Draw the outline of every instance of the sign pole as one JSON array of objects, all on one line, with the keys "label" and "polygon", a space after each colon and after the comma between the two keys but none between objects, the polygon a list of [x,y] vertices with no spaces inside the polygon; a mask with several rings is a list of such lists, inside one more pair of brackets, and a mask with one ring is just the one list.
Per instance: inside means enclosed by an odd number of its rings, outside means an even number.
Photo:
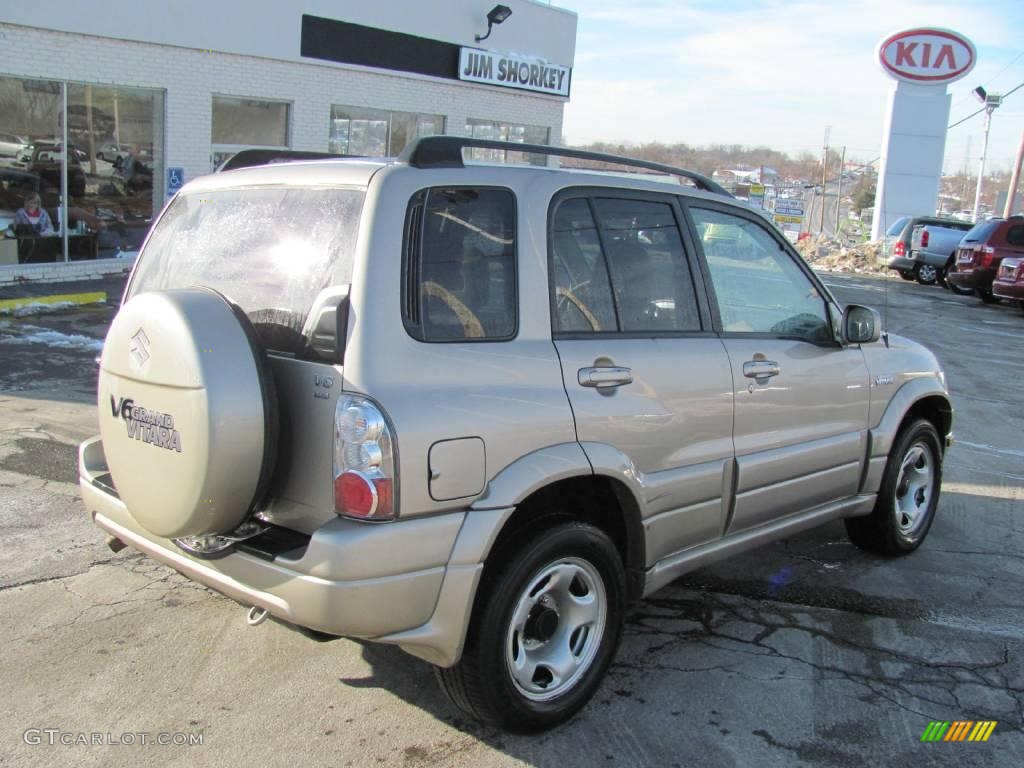
[{"label": "sign pole", "polygon": [[1022,131],[1021,140],[1018,150],[1014,167],[1008,191],[1003,213],[1003,218],[1009,218],[1013,212],[1013,202],[1016,195],[1021,174],[1022,166],[1024,163],[1024,131]]},{"label": "sign pole", "polygon": [[835,231],[837,238],[839,234],[840,220],[840,213],[842,193],[842,184],[845,162],[845,154],[846,148],[844,145],[842,148],[841,158],[838,181],[837,198],[835,221]]}]

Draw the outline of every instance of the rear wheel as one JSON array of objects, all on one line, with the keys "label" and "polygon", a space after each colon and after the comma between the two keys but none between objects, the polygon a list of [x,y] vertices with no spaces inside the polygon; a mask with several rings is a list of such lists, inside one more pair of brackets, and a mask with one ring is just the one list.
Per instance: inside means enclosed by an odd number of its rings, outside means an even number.
[{"label": "rear wheel", "polygon": [[899,269],[898,273],[902,279],[907,281],[911,281],[915,280],[915,276],[913,270],[907,270]]},{"label": "rear wheel", "polygon": [[949,274],[955,272],[956,270],[955,264],[952,258],[951,258],[947,265],[946,272],[946,285],[954,294],[963,296],[970,295],[974,293],[973,289],[969,288],[964,288],[957,285],[951,280],[949,278]]},{"label": "rear wheel", "polygon": [[845,519],[846,530],[852,542],[862,549],[885,556],[898,556],[908,554],[918,548],[927,535],[933,521],[941,489],[942,465],[942,451],[939,435],[930,421],[919,419],[906,426],[898,435],[889,457],[874,510],[868,516]]},{"label": "rear wheel", "polygon": [[461,710],[480,720],[511,731],[536,733],[565,721],[583,707],[598,688],[613,657],[620,638],[626,603],[626,575],[616,547],[603,531],[582,522],[553,522],[550,526],[515,538],[499,551],[478,592],[473,617],[461,660],[453,667],[436,671],[443,690]]},{"label": "rear wheel", "polygon": [[927,264],[920,264],[915,267],[914,275],[918,283],[922,285],[934,285],[938,280],[939,269],[934,266]]},{"label": "rear wheel", "polygon": [[1000,303],[1001,299],[993,295],[992,291],[989,289],[977,289],[976,293],[984,304],[995,304]]}]

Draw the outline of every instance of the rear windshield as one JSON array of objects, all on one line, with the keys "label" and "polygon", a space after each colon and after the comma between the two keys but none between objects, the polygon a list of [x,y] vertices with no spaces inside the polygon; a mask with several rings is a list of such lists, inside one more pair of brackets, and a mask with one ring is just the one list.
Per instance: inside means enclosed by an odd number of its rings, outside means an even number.
[{"label": "rear windshield", "polygon": [[887,236],[895,236],[901,233],[901,232],[909,220],[910,217],[901,217],[890,226],[886,233]]},{"label": "rear windshield", "polygon": [[149,291],[202,286],[221,292],[246,312],[267,348],[297,355],[304,346],[301,332],[314,300],[322,289],[351,282],[355,241],[365,191],[339,188],[311,188],[260,187],[178,195],[160,219],[143,250],[128,295]]},{"label": "rear windshield", "polygon": [[971,228],[962,240],[965,242],[984,242],[992,235],[1002,222],[1002,220],[990,220],[976,224],[973,228]]}]

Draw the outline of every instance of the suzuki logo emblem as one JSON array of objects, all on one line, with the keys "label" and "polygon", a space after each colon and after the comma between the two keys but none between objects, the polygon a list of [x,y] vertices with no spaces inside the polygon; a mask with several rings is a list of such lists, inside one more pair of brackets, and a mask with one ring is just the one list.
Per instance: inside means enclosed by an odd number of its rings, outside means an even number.
[{"label": "suzuki logo emblem", "polygon": [[150,354],[148,350],[150,343],[143,329],[140,328],[131,338],[129,346],[129,352],[137,366],[140,367],[150,358]]}]

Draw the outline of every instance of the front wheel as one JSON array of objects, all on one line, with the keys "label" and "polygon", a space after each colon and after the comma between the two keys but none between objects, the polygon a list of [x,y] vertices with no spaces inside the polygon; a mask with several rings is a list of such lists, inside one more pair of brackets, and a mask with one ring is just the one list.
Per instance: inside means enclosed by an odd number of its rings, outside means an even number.
[{"label": "front wheel", "polygon": [[927,264],[920,264],[915,267],[915,277],[918,283],[922,285],[933,285],[938,281],[939,271],[935,266]]},{"label": "front wheel", "polygon": [[585,705],[598,688],[612,660],[620,638],[626,604],[626,575],[615,545],[603,531],[582,522],[562,522],[518,537],[498,551],[479,589],[463,655],[454,667],[436,670],[443,690],[461,710],[480,720],[511,731],[527,733],[545,730],[565,721]]},{"label": "front wheel", "polygon": [[860,548],[883,556],[898,556],[908,554],[918,548],[924,540],[933,522],[941,489],[943,455],[939,436],[933,424],[927,420],[919,419],[906,426],[896,438],[888,460],[874,510],[868,516],[845,519],[845,526],[851,541]]}]

